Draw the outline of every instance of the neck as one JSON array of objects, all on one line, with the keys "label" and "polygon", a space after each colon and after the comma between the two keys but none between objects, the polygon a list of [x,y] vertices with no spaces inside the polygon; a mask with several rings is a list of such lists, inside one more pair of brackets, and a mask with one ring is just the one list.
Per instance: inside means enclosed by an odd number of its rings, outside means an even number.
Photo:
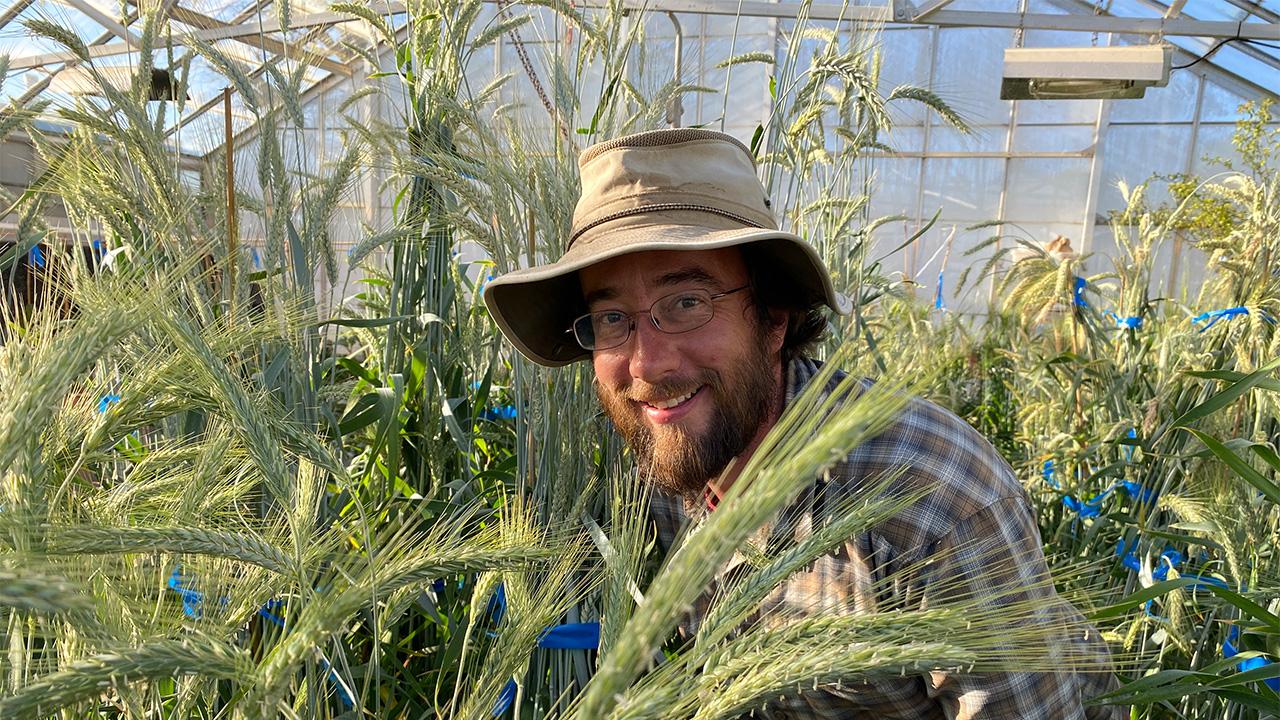
[{"label": "neck", "polygon": [[782,364],[775,366],[774,391],[764,418],[742,452],[732,459],[721,474],[708,480],[706,485],[716,497],[723,497],[736,482],[742,470],[759,447],[766,436],[777,422],[783,410],[785,397]]}]

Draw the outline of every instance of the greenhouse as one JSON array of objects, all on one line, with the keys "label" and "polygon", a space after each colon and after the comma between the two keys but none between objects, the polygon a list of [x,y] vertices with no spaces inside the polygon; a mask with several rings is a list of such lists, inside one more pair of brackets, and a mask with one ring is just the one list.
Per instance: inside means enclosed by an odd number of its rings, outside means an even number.
[{"label": "greenhouse", "polygon": [[380,0],[0,0],[0,718],[964,718],[1280,719],[1280,2],[1273,0]]}]

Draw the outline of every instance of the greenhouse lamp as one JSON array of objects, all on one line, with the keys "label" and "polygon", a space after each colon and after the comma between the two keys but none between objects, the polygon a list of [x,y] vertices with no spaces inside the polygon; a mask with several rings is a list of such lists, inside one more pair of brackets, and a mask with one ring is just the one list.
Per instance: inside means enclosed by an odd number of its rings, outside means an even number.
[{"label": "greenhouse lamp", "polygon": [[1172,50],[1167,44],[1124,47],[1037,48],[1010,48],[1005,50],[1000,98],[1010,100],[1122,99],[1142,98],[1148,87],[1161,87],[1168,84]]}]

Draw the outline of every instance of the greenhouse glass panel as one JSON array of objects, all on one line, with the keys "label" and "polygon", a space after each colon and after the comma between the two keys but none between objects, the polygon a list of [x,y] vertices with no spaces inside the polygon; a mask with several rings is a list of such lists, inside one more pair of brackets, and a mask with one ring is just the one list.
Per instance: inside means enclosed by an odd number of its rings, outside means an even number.
[{"label": "greenhouse glass panel", "polygon": [[1223,172],[1227,170],[1216,160],[1235,158],[1237,154],[1231,138],[1236,130],[1234,124],[1202,125],[1198,129],[1191,173],[1205,177]]},{"label": "greenhouse glass panel", "polygon": [[1095,127],[1091,125],[1018,126],[1014,128],[1013,141],[1013,153],[1036,153],[1087,152],[1093,146]]},{"label": "greenhouse glass panel", "polygon": [[[1116,186],[1116,181],[1123,180],[1132,187],[1156,174],[1165,175],[1184,172],[1188,169],[1188,150],[1191,140],[1190,126],[1166,125],[1129,125],[1110,127],[1103,148],[1102,184],[1098,192],[1098,212],[1104,216],[1110,210],[1120,210],[1124,206]],[[1159,203],[1167,200],[1167,192],[1157,183],[1148,194],[1148,202]],[[1152,152],[1152,148],[1169,148],[1174,152]]]},{"label": "greenhouse glass panel", "polygon": [[880,136],[880,141],[886,144],[896,152],[920,152],[923,148],[924,128],[910,126],[896,126]]},{"label": "greenhouse glass panel", "polygon": [[1009,163],[1004,218],[1021,223],[1040,221],[1073,222],[1079,224],[1083,219],[1090,177],[1091,160],[1086,158],[1012,158]]},{"label": "greenhouse glass panel", "polygon": [[1004,167],[1004,161],[1000,159],[984,158],[927,158],[925,162],[922,216],[928,217],[941,208],[941,221],[982,221],[995,219],[998,214]]},{"label": "greenhouse glass panel", "polygon": [[1111,101],[1110,122],[1190,122],[1194,116],[1200,78],[1194,73],[1183,71],[1172,71],[1168,86],[1149,88],[1142,99],[1125,99]]},{"label": "greenhouse glass panel", "polygon": [[1202,122],[1215,122],[1219,121],[1234,122],[1239,116],[1239,106],[1247,101],[1245,97],[1217,83],[1207,80],[1205,84],[1200,117]]},{"label": "greenhouse glass panel", "polygon": [[882,157],[876,159],[872,166],[875,180],[875,188],[871,196],[871,215],[877,217],[900,215],[912,217],[916,215],[919,202],[921,159],[910,158]]},{"label": "greenhouse glass panel", "polygon": [[929,152],[1002,152],[1005,148],[1008,129],[1006,125],[990,125],[973,127],[970,132],[966,133],[949,126],[935,125],[929,129]]},{"label": "greenhouse glass panel", "polygon": [[999,124],[1008,122],[1011,102],[998,99],[1004,48],[1010,45],[1013,31],[1002,29],[962,29],[944,29],[939,35],[933,88],[964,117],[974,124]]},{"label": "greenhouse glass panel", "polygon": [[[887,31],[882,35],[880,46],[882,57],[879,89],[886,97],[895,88],[901,86],[929,87],[932,33],[928,28],[900,28]],[[898,101],[890,105],[890,113],[896,124],[915,125],[923,124],[928,111],[921,103]]]}]

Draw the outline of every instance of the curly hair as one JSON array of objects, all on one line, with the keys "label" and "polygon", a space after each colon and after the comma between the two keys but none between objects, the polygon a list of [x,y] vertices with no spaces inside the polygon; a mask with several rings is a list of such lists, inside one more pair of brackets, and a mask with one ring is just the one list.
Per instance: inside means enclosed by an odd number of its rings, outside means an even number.
[{"label": "curly hair", "polygon": [[742,248],[742,254],[747,267],[748,277],[754,296],[754,303],[757,313],[757,320],[763,327],[772,322],[773,313],[780,311],[786,315],[786,330],[781,351],[781,358],[784,368],[792,359],[810,354],[826,337],[828,323],[821,310],[822,302],[798,291],[794,285],[769,270],[768,256],[758,248],[747,246]]}]

